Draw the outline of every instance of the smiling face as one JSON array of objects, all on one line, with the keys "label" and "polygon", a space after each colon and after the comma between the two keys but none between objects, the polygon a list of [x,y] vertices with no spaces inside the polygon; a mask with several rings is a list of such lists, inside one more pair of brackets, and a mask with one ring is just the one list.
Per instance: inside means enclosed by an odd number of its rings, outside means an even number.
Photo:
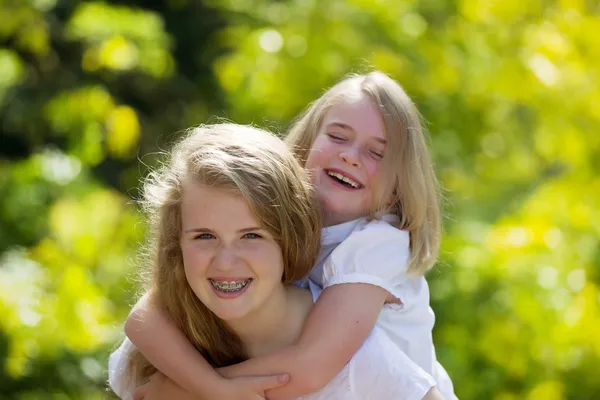
[{"label": "smiling face", "polygon": [[325,115],[307,158],[305,166],[310,172],[313,183],[317,188],[326,225],[338,224],[368,215],[376,195],[376,176],[385,151],[386,135],[380,112],[364,93],[357,99],[332,106]]},{"label": "smiling face", "polygon": [[181,207],[182,233],[180,242],[187,281],[198,298],[218,317],[227,322],[239,321],[249,319],[258,312],[268,311],[269,305],[280,300],[285,288],[282,282],[283,266],[281,248],[271,234],[263,228],[243,197],[228,191],[209,187],[194,183],[187,183],[184,190]]}]

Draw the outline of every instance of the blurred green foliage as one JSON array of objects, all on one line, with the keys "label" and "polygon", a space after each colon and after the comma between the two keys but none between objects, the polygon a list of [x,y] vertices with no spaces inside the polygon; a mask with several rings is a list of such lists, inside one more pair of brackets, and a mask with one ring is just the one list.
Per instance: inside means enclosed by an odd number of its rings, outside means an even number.
[{"label": "blurred green foliage", "polygon": [[416,101],[427,122],[438,175],[446,191],[445,234],[441,262],[429,275],[433,306],[438,318],[434,334],[440,360],[448,368],[460,399],[529,400],[600,399],[600,291],[600,205],[600,45],[600,4],[591,0],[405,0],[281,0],[175,0],[161,1],[0,0],[0,316],[0,399],[105,399],[106,359],[118,338],[135,291],[133,283],[138,248],[145,234],[133,201],[138,180],[155,161],[151,154],[172,140],[176,131],[206,121],[213,115],[284,130],[296,113],[344,74],[374,66],[394,76]]}]

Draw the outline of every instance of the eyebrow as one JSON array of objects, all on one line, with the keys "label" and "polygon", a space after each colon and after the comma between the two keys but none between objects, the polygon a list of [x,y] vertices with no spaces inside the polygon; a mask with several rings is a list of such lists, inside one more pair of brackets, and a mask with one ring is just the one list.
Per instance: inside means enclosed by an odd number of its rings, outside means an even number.
[{"label": "eyebrow", "polygon": [[[336,126],[340,128],[350,130],[354,132],[356,131],[350,126],[344,123],[340,122],[332,122],[326,125],[329,127],[332,126]],[[372,139],[386,146],[387,142],[385,139],[378,137],[373,136]]]},{"label": "eyebrow", "polygon": [[[214,231],[208,228],[205,228],[200,227],[196,228],[192,228],[184,231],[184,233],[201,232],[210,233],[214,233]],[[247,227],[249,228],[244,228],[237,231],[239,233],[246,233],[248,232],[260,230],[264,230],[264,228],[260,227]]]}]

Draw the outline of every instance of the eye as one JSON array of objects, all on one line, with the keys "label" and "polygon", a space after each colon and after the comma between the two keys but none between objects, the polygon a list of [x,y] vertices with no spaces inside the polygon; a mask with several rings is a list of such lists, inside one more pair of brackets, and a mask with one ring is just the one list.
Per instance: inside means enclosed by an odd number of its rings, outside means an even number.
[{"label": "eye", "polygon": [[332,133],[327,133],[327,137],[328,135],[332,140],[337,141],[346,141],[347,139],[343,136],[338,134]]},{"label": "eye", "polygon": [[245,233],[242,238],[247,239],[258,239],[262,238],[262,236],[258,234],[254,233]]},{"label": "eye", "polygon": [[214,235],[207,233],[204,233],[197,235],[193,238],[196,239],[203,240],[207,240],[214,239],[215,237]]},{"label": "eye", "polygon": [[377,159],[382,159],[384,157],[384,153],[379,151],[373,150],[370,151],[373,157]]}]

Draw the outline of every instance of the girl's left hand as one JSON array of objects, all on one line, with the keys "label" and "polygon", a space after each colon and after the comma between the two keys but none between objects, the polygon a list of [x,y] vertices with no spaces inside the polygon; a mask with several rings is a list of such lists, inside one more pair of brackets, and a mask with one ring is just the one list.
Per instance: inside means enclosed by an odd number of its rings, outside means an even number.
[{"label": "girl's left hand", "polygon": [[133,400],[165,400],[169,399],[188,400],[198,400],[197,397],[186,391],[160,372],[157,372],[152,375],[148,382],[137,388],[133,394]]}]

